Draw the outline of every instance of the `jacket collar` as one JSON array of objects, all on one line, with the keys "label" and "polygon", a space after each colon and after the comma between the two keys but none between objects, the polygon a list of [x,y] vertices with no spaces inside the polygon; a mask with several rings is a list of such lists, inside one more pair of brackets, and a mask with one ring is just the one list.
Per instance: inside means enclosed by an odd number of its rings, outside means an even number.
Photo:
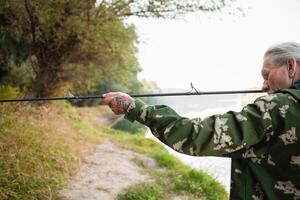
[{"label": "jacket collar", "polygon": [[299,80],[295,82],[290,88],[293,89],[300,89],[300,80]]}]

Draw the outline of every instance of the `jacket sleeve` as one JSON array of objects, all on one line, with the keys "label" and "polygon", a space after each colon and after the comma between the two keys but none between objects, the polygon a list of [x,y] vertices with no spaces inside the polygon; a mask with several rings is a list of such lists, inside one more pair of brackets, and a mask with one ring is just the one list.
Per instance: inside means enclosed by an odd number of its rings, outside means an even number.
[{"label": "jacket sleeve", "polygon": [[[279,114],[278,109],[281,105],[275,94],[258,98],[253,104],[249,104],[243,108],[241,112],[236,112],[230,111],[224,114],[210,116],[202,120],[199,118],[190,119],[185,117],[179,116],[174,110],[167,106],[162,105],[154,106],[149,106],[138,99],[131,104],[125,116],[128,120],[133,121],[135,120],[149,127],[154,135],[165,144],[179,152],[195,156],[215,156],[238,157],[245,157],[245,150],[252,146],[261,142],[268,142],[271,138],[273,134],[273,119],[278,122]],[[251,154],[251,151],[246,151]]]}]

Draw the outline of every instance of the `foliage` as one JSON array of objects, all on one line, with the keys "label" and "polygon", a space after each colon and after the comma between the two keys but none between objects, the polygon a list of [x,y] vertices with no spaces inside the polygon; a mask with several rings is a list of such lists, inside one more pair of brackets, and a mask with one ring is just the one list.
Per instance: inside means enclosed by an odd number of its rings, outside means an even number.
[{"label": "foliage", "polygon": [[8,85],[0,85],[0,99],[7,99],[16,98],[18,93],[18,89]]},{"label": "foliage", "polygon": [[0,5],[0,80],[10,72],[12,67],[28,60],[33,61],[31,66],[35,74],[34,79],[31,83],[31,88],[27,95],[29,97],[46,97],[70,89],[76,93],[82,92],[89,93],[100,93],[110,90],[118,90],[135,91],[139,89],[140,85],[137,80],[137,73],[140,69],[137,62],[135,44],[137,40],[134,27],[124,23],[124,19],[131,16],[146,17],[172,18],[185,13],[199,10],[206,11],[214,11],[226,6],[229,1],[220,0],[200,1],[164,0],[129,1],[121,0],[115,1],[99,0],[59,0],[55,1],[49,0],[1,0]]},{"label": "foliage", "polygon": [[[10,70],[7,66],[7,61],[14,63],[21,59],[30,58],[34,61],[33,66],[36,74],[29,96],[49,96],[57,91],[68,82],[72,82],[75,89],[89,91],[102,84],[105,80],[99,83],[94,79],[104,79],[100,76],[104,76],[109,80],[114,81],[118,84],[128,86],[133,82],[138,70],[135,54],[134,43],[136,39],[135,33],[133,27],[127,26],[117,17],[111,16],[109,21],[103,20],[97,13],[102,11],[94,5],[94,1],[84,1],[80,0],[70,1],[65,0],[57,1],[47,1],[47,3],[41,0],[7,1],[1,1],[0,18],[4,19],[0,23],[1,30],[0,35],[2,40],[1,49],[1,55],[3,63],[1,70],[7,74]],[[86,84],[79,84],[89,79]],[[24,56],[17,53],[24,52]]]},{"label": "foliage", "polygon": [[[99,8],[104,7],[108,8],[108,12],[109,11],[120,17],[134,16],[143,17],[149,17],[170,18],[174,18],[178,16],[182,15],[188,12],[193,12],[201,10],[202,11],[214,11],[218,10],[222,8],[231,2],[231,0],[227,1],[221,0],[216,0],[200,1],[194,0],[190,1],[174,0],[150,0],[140,1],[136,0],[126,1],[114,1],[100,0],[98,2]],[[108,15],[102,15],[107,16]]]},{"label": "foliage", "polygon": [[29,61],[25,61],[18,65],[11,65],[10,69],[6,74],[4,77],[3,75],[1,81],[0,79],[0,83],[2,82],[3,84],[12,86],[13,87],[17,88],[23,93],[27,92],[30,87],[31,84],[35,77],[35,73],[30,62]]},{"label": "foliage", "polygon": [[[89,47],[90,55],[96,55],[94,62],[95,63],[85,64],[85,66],[72,65],[71,70],[75,75],[72,81],[73,83],[70,89],[71,93],[77,95],[86,95],[101,94],[110,91],[140,91],[140,84],[137,78],[137,74],[140,70],[136,57],[136,50],[133,44],[135,43],[136,39],[135,31],[133,26],[126,26],[120,21],[117,22],[108,24],[105,29],[109,32],[98,33],[97,37],[92,36],[94,41],[92,47]],[[100,102],[94,100],[88,101],[78,101],[76,105],[96,105]],[[109,45],[109,49],[102,49],[105,44]],[[79,59],[79,56],[75,57]]]},{"label": "foliage", "polygon": [[119,130],[133,134],[138,134],[146,132],[146,127],[135,121],[136,122],[131,122],[125,119],[122,119],[118,121],[111,127],[117,130]]},{"label": "foliage", "polygon": [[28,45],[23,37],[20,37],[16,36],[14,32],[7,30],[4,29],[3,25],[5,25],[5,21],[1,8],[0,11],[0,81],[8,74],[15,65],[19,65],[26,60],[26,58],[28,55]]}]

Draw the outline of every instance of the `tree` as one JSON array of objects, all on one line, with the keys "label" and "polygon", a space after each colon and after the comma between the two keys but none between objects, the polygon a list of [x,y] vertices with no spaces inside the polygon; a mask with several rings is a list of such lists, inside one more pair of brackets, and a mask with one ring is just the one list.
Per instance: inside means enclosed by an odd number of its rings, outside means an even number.
[{"label": "tree", "polygon": [[[36,75],[27,96],[30,97],[43,97],[53,95],[66,83],[73,79],[76,74],[75,71],[82,71],[90,66],[98,66],[103,76],[103,80],[110,81],[116,78],[121,85],[125,75],[136,76],[137,71],[139,70],[135,55],[135,49],[134,45],[136,40],[129,32],[134,31],[134,27],[129,27],[124,24],[123,20],[129,16],[150,17],[171,18],[185,13],[199,10],[208,11],[214,11],[226,6],[225,0],[209,0],[204,3],[198,0],[191,0],[187,1],[177,0],[114,0],[110,1],[106,0],[99,1],[93,0],[2,0],[0,4],[0,71],[5,72],[9,71],[8,62],[18,63],[29,59],[31,62]],[[7,41],[11,44],[7,49]],[[128,47],[128,52],[124,51]],[[123,38],[126,42],[122,42]]]}]

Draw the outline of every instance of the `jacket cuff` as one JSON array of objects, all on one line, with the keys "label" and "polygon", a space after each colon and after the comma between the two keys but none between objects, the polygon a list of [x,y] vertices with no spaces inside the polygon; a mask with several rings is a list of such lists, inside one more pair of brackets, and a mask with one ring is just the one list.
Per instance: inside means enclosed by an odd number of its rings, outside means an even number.
[{"label": "jacket cuff", "polygon": [[146,106],[146,105],[143,101],[139,99],[135,99],[129,106],[126,113],[125,114],[124,118],[132,122],[134,122],[139,116],[139,115],[141,108]]}]

